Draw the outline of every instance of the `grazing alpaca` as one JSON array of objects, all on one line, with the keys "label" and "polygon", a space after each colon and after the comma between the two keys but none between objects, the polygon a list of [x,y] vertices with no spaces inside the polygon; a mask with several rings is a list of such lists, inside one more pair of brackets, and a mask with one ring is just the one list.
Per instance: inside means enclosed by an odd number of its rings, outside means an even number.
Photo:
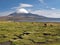
[{"label": "grazing alpaca", "polygon": [[47,27],[47,24],[45,22],[44,27]]}]

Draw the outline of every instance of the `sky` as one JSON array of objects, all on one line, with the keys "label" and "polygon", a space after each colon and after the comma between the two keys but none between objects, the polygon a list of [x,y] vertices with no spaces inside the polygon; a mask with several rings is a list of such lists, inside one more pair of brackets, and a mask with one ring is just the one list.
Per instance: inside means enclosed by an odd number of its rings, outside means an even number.
[{"label": "sky", "polygon": [[60,18],[60,0],[0,0],[0,16],[2,16],[9,15],[9,14],[14,12],[20,9],[21,8],[23,8],[27,10],[32,13],[44,16],[54,18]]}]

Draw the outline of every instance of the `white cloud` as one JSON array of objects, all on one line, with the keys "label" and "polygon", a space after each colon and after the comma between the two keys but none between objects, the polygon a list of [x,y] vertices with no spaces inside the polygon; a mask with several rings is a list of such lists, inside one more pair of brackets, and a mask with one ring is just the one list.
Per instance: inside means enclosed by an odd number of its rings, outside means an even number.
[{"label": "white cloud", "polygon": [[33,5],[29,4],[25,4],[21,3],[20,6],[22,8],[29,7],[33,7]]},{"label": "white cloud", "polygon": [[46,4],[44,0],[38,0],[40,3],[46,6],[47,6],[47,2]]},{"label": "white cloud", "polygon": [[52,8],[50,9],[55,10],[57,8]]},{"label": "white cloud", "polygon": [[15,11],[10,10],[8,11],[0,12],[0,16],[5,16],[10,14],[14,12]]},{"label": "white cloud", "polygon": [[45,1],[47,0],[37,0],[47,9],[55,10],[57,8],[52,8],[48,6],[46,2]]},{"label": "white cloud", "polygon": [[45,1],[46,0],[38,0],[42,6],[43,6],[47,9],[49,9],[50,8]]},{"label": "white cloud", "polygon": [[54,18],[60,18],[60,10],[38,10],[30,12],[32,13],[44,16]]},{"label": "white cloud", "polygon": [[10,9],[17,9],[19,7],[13,7]]},{"label": "white cloud", "polygon": [[20,4],[18,4],[20,5],[16,7],[12,7],[11,9],[15,9],[26,8],[32,7],[34,6],[30,4],[26,4],[22,3]]},{"label": "white cloud", "polygon": [[39,3],[45,4],[44,0],[38,0],[41,2]]}]

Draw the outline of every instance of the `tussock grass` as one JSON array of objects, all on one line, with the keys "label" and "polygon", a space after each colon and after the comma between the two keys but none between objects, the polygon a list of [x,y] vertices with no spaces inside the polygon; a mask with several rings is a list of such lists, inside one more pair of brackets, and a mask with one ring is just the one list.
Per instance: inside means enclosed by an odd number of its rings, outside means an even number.
[{"label": "tussock grass", "polygon": [[0,21],[0,43],[3,42],[10,41],[8,40],[12,41],[12,45],[60,45],[60,23],[56,23],[52,22],[52,23],[47,22],[43,23],[44,22],[12,22],[4,21]]}]

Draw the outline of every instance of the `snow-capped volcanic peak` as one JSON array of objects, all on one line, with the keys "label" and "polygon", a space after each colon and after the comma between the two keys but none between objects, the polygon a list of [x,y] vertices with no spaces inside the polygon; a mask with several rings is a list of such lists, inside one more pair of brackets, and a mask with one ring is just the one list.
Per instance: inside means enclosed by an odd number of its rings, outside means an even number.
[{"label": "snow-capped volcanic peak", "polygon": [[19,10],[18,8],[17,13],[29,13],[26,9],[22,8],[20,9]]}]

